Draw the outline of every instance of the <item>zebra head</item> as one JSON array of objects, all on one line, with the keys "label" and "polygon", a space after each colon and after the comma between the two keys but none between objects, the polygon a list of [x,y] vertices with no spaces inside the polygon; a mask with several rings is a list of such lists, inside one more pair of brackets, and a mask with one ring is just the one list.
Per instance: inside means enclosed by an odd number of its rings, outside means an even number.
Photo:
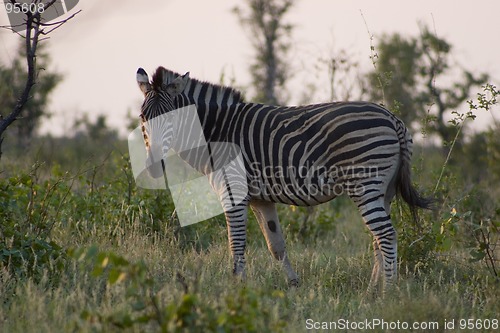
[{"label": "zebra head", "polygon": [[142,105],[140,117],[141,121],[141,128],[147,152],[146,167],[150,175],[154,178],[160,178],[163,174],[162,161],[165,157],[167,152],[171,147],[172,141],[176,134],[176,130],[175,117],[169,117],[170,112],[183,106],[183,98],[179,98],[189,79],[189,73],[174,78],[170,78],[164,75],[164,69],[160,67],[153,76],[151,83],[147,74],[142,67],[138,69],[136,78],[140,89],[144,95],[145,99]]}]

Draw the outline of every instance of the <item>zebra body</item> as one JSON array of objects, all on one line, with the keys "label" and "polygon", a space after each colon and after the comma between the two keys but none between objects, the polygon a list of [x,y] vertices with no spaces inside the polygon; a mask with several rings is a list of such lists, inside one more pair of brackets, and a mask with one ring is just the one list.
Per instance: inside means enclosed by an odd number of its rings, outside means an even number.
[{"label": "zebra body", "polygon": [[[143,130],[148,151],[176,149],[176,143],[190,133],[176,133],[171,127],[190,128],[190,124],[166,124],[149,129],[144,124],[155,117],[181,107],[195,103],[206,141],[229,143],[239,147],[244,161],[245,176],[237,178],[237,182],[245,183],[246,196],[235,205],[223,181],[210,176],[210,158],[196,151],[183,152],[179,155],[194,167],[208,175],[211,183],[221,200],[227,221],[229,244],[234,262],[233,272],[244,277],[247,214],[249,206],[254,211],[271,253],[277,259],[283,262],[290,284],[298,284],[298,278],[291,266],[286,253],[285,244],[274,203],[311,206],[326,202],[342,194],[347,194],[357,205],[365,223],[374,237],[375,262],[369,287],[374,286],[383,268],[385,285],[393,283],[397,273],[397,247],[396,232],[390,220],[390,202],[398,191],[413,210],[417,207],[429,208],[429,201],[421,197],[412,186],[410,179],[411,136],[402,122],[387,110],[373,103],[356,102],[334,103],[289,107],[264,105],[244,102],[239,92],[232,89],[198,81],[159,67],[150,83],[145,70],[139,69],[137,79],[145,98],[142,109]],[[147,164],[153,175],[159,176],[158,158],[154,159],[149,155]]]}]

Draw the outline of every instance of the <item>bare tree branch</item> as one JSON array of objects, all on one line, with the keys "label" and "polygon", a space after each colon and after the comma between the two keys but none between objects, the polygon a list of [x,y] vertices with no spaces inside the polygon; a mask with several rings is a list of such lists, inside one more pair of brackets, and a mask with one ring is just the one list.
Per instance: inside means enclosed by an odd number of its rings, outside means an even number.
[{"label": "bare tree branch", "polygon": [[46,32],[43,30],[41,30],[41,34],[43,35],[47,35],[59,28],[70,20],[82,11],[80,10],[79,10],[66,19],[64,20],[48,24],[49,23],[43,23],[40,25],[46,27],[50,26],[54,26],[53,28]]},{"label": "bare tree branch", "polygon": [[[44,10],[39,12],[38,11],[33,13],[29,11],[25,13],[26,17],[25,26],[25,36],[22,36],[19,32],[18,34],[25,38],[26,60],[28,71],[28,76],[24,88],[11,112],[5,117],[0,116],[0,160],[2,155],[2,150],[3,134],[14,121],[20,118],[21,113],[27,102],[29,101],[32,88],[36,83],[37,72],[36,63],[36,55],[38,43],[45,38],[40,39],[40,35],[47,35],[74,17],[80,10],[64,20],[59,21],[51,24],[47,23],[42,23],[42,13],[53,5],[57,0],[53,0],[44,5]],[[0,28],[5,28],[17,32],[14,28],[20,25],[14,26],[0,26]],[[21,5],[15,0],[9,0],[10,3],[14,5]],[[43,27],[47,27],[50,26],[55,26],[48,31],[44,31]],[[31,2],[36,4],[36,1]]]}]

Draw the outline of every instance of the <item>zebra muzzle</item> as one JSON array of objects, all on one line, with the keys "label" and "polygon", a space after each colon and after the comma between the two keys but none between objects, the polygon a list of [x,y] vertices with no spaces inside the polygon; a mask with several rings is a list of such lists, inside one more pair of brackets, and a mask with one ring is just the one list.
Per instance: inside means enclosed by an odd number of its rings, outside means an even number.
[{"label": "zebra muzzle", "polygon": [[148,156],[146,160],[146,168],[148,172],[151,177],[156,179],[161,177],[164,175],[162,166],[161,159],[154,159],[153,155],[152,154],[148,154]]}]

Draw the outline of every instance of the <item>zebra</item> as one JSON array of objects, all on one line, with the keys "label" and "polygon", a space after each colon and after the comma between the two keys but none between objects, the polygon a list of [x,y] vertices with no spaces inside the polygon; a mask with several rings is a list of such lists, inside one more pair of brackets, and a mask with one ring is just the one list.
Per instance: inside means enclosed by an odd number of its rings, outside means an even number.
[{"label": "zebra", "polygon": [[[368,290],[379,284],[379,277],[383,274],[383,291],[393,285],[397,277],[397,234],[390,217],[391,202],[398,192],[409,206],[415,219],[418,208],[431,209],[432,200],[421,195],[411,183],[412,137],[403,122],[382,106],[367,102],[335,102],[302,106],[276,106],[245,102],[241,93],[235,89],[193,79],[159,66],[150,80],[144,68],[137,69],[136,78],[144,99],[141,109],[141,124],[148,154],[146,164],[151,175],[156,178],[162,175],[160,161],[151,153],[155,148],[164,157],[169,148],[175,149],[174,124],[162,124],[149,128],[148,121],[175,109],[195,104],[206,142],[224,142],[237,145],[241,149],[246,176],[241,179],[247,190],[243,199],[236,204],[227,204],[228,192],[218,179],[210,179],[211,184],[223,203],[234,275],[245,279],[246,226],[249,206],[255,215],[272,256],[281,262],[291,286],[299,286],[299,278],[289,260],[275,204],[284,204],[309,207],[330,201],[341,194],[347,194],[357,206],[365,223],[373,237],[374,262]],[[206,174],[207,159],[201,163],[186,155],[184,159]]]}]

